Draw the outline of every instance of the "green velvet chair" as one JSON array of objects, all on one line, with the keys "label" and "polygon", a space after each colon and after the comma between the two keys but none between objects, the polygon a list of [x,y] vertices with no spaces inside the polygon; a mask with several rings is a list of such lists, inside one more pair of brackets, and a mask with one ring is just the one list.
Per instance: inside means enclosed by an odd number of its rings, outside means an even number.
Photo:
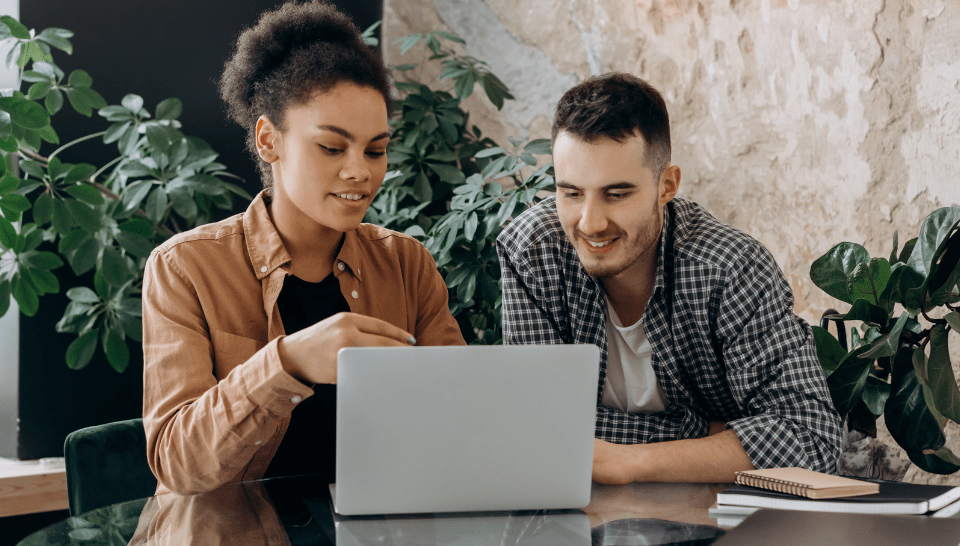
[{"label": "green velvet chair", "polygon": [[64,449],[70,515],[75,515],[116,503],[152,496],[157,486],[157,481],[148,465],[146,454],[146,439],[141,418],[85,428],[71,433],[66,437]]}]

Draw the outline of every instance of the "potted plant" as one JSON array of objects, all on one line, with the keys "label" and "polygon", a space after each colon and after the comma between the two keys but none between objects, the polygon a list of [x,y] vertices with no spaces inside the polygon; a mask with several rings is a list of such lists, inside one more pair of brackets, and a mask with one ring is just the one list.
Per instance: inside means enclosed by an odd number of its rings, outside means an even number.
[{"label": "potted plant", "polygon": [[430,54],[428,61],[441,63],[440,81],[448,81],[452,90],[433,89],[407,76],[416,63],[393,67],[400,74],[394,85],[402,93],[396,118],[391,122],[392,137],[388,147],[389,172],[377,197],[368,212],[367,220],[418,237],[432,254],[449,289],[450,310],[461,326],[465,339],[473,343],[494,344],[502,342],[500,269],[494,243],[503,226],[514,216],[539,201],[538,193],[555,189],[551,162],[538,167],[534,154],[550,154],[550,141],[542,138],[525,143],[511,139],[509,147],[498,145],[469,123],[469,115],[460,105],[478,85],[498,109],[513,96],[483,61],[455,51],[449,42],[464,44],[461,38],[442,32],[412,35],[397,40],[402,55],[422,41]]},{"label": "potted plant", "polygon": [[[231,176],[216,159],[217,155],[202,139],[184,136],[177,121],[182,109],[179,99],[165,99],[150,113],[138,95],[128,94],[119,105],[109,105],[92,87],[92,78],[81,69],[67,75],[53,62],[53,49],[71,53],[71,31],[55,28],[34,32],[8,16],[0,17],[0,39],[13,42],[7,65],[17,71],[17,83],[0,97],[0,315],[7,312],[11,294],[24,315],[33,316],[39,309],[41,295],[60,292],[60,283],[55,271],[67,266],[74,277],[89,278],[86,286],[76,286],[67,291],[70,301],[56,331],[77,335],[64,354],[67,366],[78,369],[87,365],[99,345],[113,368],[122,373],[129,361],[128,338],[138,342],[141,335],[139,291],[145,260],[154,247],[175,233],[208,222],[213,209],[231,209],[233,194],[249,200],[248,192],[224,179]],[[104,120],[104,130],[61,144],[52,118],[68,104],[79,113],[90,117],[95,110]],[[116,158],[103,165],[64,162],[60,153],[79,143],[94,138],[117,148]]]},{"label": "potted plant", "polygon": [[[812,264],[810,274],[812,281],[827,294],[852,305],[847,313],[826,315],[825,319],[838,322],[838,338],[822,327],[813,327],[819,359],[825,373],[833,401],[840,415],[846,418],[848,428],[876,436],[876,418],[882,415],[892,436],[914,464],[926,471],[939,474],[950,474],[960,470],[960,460],[945,444],[944,427],[948,419],[960,424],[960,395],[948,348],[948,335],[960,330],[960,207],[947,207],[935,211],[924,219],[918,237],[908,240],[898,252],[898,233],[893,234],[893,248],[889,257],[873,257],[859,244],[847,242],[836,245]],[[860,328],[850,328],[850,346],[846,345],[844,321],[860,321]]]}]

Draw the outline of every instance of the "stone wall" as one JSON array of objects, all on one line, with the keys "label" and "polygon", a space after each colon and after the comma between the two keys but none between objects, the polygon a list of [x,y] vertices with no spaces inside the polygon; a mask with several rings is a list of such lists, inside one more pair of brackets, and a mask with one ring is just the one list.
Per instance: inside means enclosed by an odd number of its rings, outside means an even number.
[{"label": "stone wall", "polygon": [[[473,121],[496,140],[548,137],[553,107],[564,90],[588,75],[625,70],[646,79],[663,92],[672,116],[673,162],[682,168],[681,195],[703,204],[720,219],[746,231],[764,243],[778,260],[796,294],[796,313],[813,323],[827,307],[845,308],[824,294],[809,281],[809,264],[839,241],[860,242],[875,256],[889,255],[894,229],[903,241],[915,235],[923,218],[937,207],[960,204],[960,1],[948,0],[385,0],[384,39],[389,62],[397,64],[423,58],[418,48],[400,57],[393,40],[418,31],[445,30],[465,38],[468,53],[487,62],[517,98],[499,112],[484,99],[474,98],[468,104]],[[933,477],[911,468],[907,480],[960,483],[960,477]],[[949,429],[949,444],[960,453],[960,427]]]}]

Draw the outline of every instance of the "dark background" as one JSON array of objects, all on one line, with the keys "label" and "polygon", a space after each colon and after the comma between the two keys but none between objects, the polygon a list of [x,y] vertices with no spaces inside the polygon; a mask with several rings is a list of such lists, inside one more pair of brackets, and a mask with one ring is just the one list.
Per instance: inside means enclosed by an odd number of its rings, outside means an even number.
[{"label": "dark background", "polygon": [[[119,104],[123,96],[131,92],[142,96],[151,114],[161,100],[174,96],[183,102],[182,133],[205,139],[220,155],[218,160],[246,181],[243,185],[252,196],[261,188],[254,164],[244,149],[244,131],[226,118],[216,84],[241,30],[254,24],[262,11],[283,3],[275,0],[99,0],[92,2],[73,0],[23,0],[20,9],[20,22],[38,32],[52,26],[74,31],[72,56],[54,49],[54,61],[67,75],[76,68],[89,72],[95,89],[111,104]],[[63,355],[75,336],[56,333],[54,327],[68,303],[64,293],[78,282],[66,266],[55,271],[61,283],[61,294],[42,296],[40,310],[35,317],[20,316],[20,369],[0,371],[5,384],[18,383],[17,408],[7,396],[0,404],[0,456],[27,459],[61,456],[64,436],[79,428],[140,416],[142,400],[142,352],[138,344],[130,342],[131,363],[125,373],[119,375],[109,365],[99,347],[92,362],[79,372],[67,369]],[[105,129],[110,124],[96,113],[90,118],[80,116],[67,104],[52,120],[62,143]],[[104,145],[98,138],[69,149],[60,156],[64,161],[92,163],[99,166],[117,157],[116,144]],[[336,2],[362,31],[382,17],[381,0],[341,0]],[[247,204],[239,199],[233,212],[221,212],[221,218],[245,209]],[[43,148],[45,156],[52,148]]]}]

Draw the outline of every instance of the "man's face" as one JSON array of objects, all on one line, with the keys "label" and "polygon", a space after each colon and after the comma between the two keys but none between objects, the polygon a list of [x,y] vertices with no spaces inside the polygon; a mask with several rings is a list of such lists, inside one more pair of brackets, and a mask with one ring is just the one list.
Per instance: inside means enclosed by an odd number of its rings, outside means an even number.
[{"label": "man's face", "polygon": [[557,207],[560,221],[568,238],[574,246],[586,273],[599,279],[636,274],[656,260],[657,248],[663,220],[663,207],[676,193],[676,185],[670,185],[669,176],[676,167],[671,167],[660,180],[655,179],[649,167],[644,164],[645,142],[642,136],[637,135],[621,143],[607,138],[588,143],[566,132],[561,132],[554,141],[553,152],[557,191]]}]

